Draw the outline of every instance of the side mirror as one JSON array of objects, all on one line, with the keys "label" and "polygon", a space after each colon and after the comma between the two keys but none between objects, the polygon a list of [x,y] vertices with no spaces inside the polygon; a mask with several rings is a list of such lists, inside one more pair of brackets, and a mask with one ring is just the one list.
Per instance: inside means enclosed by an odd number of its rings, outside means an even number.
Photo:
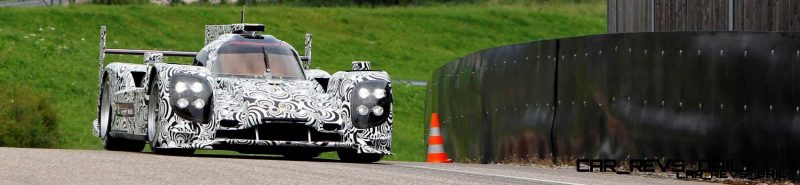
[{"label": "side mirror", "polygon": [[153,52],[145,52],[144,55],[144,64],[161,63],[163,63],[163,53]]},{"label": "side mirror", "polygon": [[371,70],[370,63],[370,61],[353,61],[352,64],[352,70],[355,71],[366,71]]}]

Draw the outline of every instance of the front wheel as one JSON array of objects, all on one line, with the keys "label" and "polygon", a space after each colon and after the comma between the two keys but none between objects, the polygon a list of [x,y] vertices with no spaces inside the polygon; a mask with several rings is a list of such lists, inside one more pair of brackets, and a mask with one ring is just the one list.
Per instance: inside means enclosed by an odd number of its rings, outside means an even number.
[{"label": "front wheel", "polygon": [[149,95],[148,109],[147,116],[148,136],[148,140],[150,143],[150,148],[153,153],[163,155],[173,155],[186,156],[194,154],[195,150],[193,149],[175,149],[159,148],[155,145],[159,145],[158,139],[162,139],[158,135],[160,132],[161,128],[159,125],[161,121],[162,115],[160,115],[162,110],[160,106],[160,102],[161,98],[160,93],[161,87],[159,83],[156,82],[152,84]]},{"label": "front wheel", "polygon": [[372,154],[358,153],[354,150],[340,150],[342,151],[337,151],[337,153],[341,161],[355,163],[371,163],[376,162],[381,160],[383,156],[382,154]]}]

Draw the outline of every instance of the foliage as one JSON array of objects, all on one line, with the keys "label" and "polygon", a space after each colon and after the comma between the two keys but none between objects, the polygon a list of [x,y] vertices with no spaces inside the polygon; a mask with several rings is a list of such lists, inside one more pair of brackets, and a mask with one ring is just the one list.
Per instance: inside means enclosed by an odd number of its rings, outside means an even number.
[{"label": "foliage", "polygon": [[0,146],[21,147],[32,147],[47,148],[57,146],[59,137],[58,136],[57,128],[59,121],[57,117],[57,113],[51,105],[53,101],[46,96],[34,93],[28,88],[23,86],[6,84],[0,90]]}]

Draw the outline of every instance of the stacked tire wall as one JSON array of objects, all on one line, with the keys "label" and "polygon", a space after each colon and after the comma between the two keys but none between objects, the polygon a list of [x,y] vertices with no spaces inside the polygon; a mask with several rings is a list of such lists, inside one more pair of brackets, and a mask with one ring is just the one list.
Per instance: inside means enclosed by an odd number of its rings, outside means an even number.
[{"label": "stacked tire wall", "polygon": [[762,167],[798,169],[800,162],[794,156],[800,156],[800,33],[756,32],[663,32],[659,33],[621,33],[539,41],[492,48],[471,54],[441,67],[434,74],[428,87],[427,114],[438,113],[446,152],[456,162],[544,162],[569,163],[579,159],[677,159],[689,161],[704,160],[745,160]]}]

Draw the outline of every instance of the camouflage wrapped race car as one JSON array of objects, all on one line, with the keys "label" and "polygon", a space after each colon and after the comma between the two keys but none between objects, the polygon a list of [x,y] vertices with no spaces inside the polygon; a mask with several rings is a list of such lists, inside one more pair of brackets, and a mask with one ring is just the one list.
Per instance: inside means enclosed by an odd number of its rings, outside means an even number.
[{"label": "camouflage wrapped race car", "polygon": [[[152,151],[159,154],[188,155],[199,149],[230,150],[246,153],[278,154],[297,159],[306,159],[318,156],[321,152],[336,151],[342,160],[353,162],[374,162],[391,153],[391,145],[393,118],[393,104],[391,82],[387,72],[371,70],[368,61],[352,61],[352,70],[336,72],[332,75],[322,70],[311,69],[311,35],[306,33],[305,55],[301,57],[291,45],[272,36],[258,33],[265,31],[265,26],[257,24],[206,25],[206,45],[198,52],[110,49],[105,48],[106,28],[101,26],[99,95],[97,119],[93,123],[93,133],[102,139],[105,149],[121,151],[142,151],[148,142]],[[142,55],[145,64],[119,63],[115,62],[105,65],[105,54]],[[168,64],[163,61],[165,57],[194,57],[193,65]]]}]

